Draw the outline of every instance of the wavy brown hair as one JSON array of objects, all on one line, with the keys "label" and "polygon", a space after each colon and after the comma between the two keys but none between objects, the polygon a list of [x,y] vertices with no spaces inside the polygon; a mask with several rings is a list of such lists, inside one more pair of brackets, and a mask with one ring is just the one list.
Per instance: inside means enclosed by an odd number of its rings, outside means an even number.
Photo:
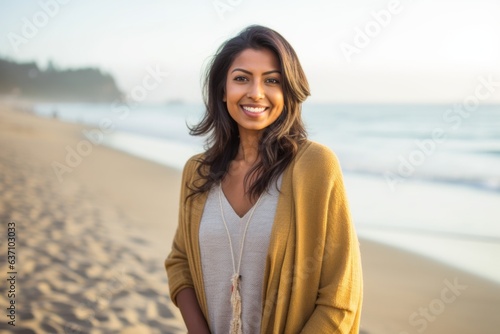
[{"label": "wavy brown hair", "polygon": [[[195,136],[208,135],[205,146],[206,152],[199,160],[199,165],[197,171],[202,182],[198,182],[191,186],[192,195],[198,194],[208,191],[214,185],[220,182],[227,172],[230,164],[237,154],[240,142],[237,123],[231,118],[223,99],[228,71],[234,60],[241,52],[247,49],[267,49],[273,52],[278,58],[282,75],[282,86],[284,97],[284,110],[274,123],[264,129],[259,143],[258,152],[260,158],[245,177],[245,189],[251,198],[255,198],[269,189],[270,184],[278,179],[279,175],[289,166],[296,154],[300,145],[306,140],[307,136],[301,116],[301,104],[310,94],[308,82],[295,52],[290,44],[277,32],[267,27],[253,25],[244,29],[236,36],[228,40],[220,46],[207,69],[204,84],[204,100],[206,111],[201,121],[196,125],[190,128],[190,134]],[[247,187],[249,180],[254,180],[251,184]]]}]

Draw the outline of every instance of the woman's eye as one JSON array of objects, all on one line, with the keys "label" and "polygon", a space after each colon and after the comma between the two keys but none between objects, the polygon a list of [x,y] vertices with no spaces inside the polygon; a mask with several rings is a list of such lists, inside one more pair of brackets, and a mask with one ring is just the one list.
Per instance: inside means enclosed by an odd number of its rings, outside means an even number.
[{"label": "woman's eye", "polygon": [[270,78],[265,81],[269,82],[267,83],[278,84],[280,83],[278,79],[272,78]]},{"label": "woman's eye", "polygon": [[247,81],[247,78],[246,78],[242,76],[238,76],[234,78],[235,81],[239,81],[244,82],[242,81]]}]

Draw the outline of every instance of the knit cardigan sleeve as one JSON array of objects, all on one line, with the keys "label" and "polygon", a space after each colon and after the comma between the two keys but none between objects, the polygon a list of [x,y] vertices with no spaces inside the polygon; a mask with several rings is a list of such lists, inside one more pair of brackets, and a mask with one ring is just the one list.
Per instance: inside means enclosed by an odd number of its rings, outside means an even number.
[{"label": "knit cardigan sleeve", "polygon": [[187,184],[191,181],[196,169],[195,157],[192,157],[186,164],[183,170],[181,185],[181,191],[180,196],[178,226],[174,238],[171,251],[165,262],[165,266],[167,273],[171,300],[177,306],[176,296],[183,289],[187,287],[194,287],[193,279],[191,273],[188,258],[186,241],[187,233],[185,214],[186,210],[182,209],[187,205],[185,201],[188,194]]},{"label": "knit cardigan sleeve", "polygon": [[[306,216],[319,218],[318,221],[322,222],[323,239],[318,242],[324,243],[323,255],[316,300],[314,310],[300,333],[358,333],[360,319],[362,299],[362,277],[360,253],[358,240],[352,224],[341,169],[336,156],[327,148],[316,144],[310,159],[303,159],[307,164],[307,177],[295,178],[295,188],[310,196],[301,196],[296,203],[301,206],[301,198],[308,203],[307,207],[317,211]],[[311,166],[311,162],[318,160],[322,161]],[[310,205],[313,201],[320,205]]]}]

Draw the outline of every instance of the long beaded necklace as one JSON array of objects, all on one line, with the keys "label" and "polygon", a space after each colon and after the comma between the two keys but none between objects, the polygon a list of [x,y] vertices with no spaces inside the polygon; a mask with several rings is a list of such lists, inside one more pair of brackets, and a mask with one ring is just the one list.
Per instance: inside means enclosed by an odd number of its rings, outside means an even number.
[{"label": "long beaded necklace", "polygon": [[243,237],[240,243],[240,250],[238,264],[236,266],[230,233],[225,218],[222,203],[222,185],[220,182],[219,187],[219,201],[222,219],[227,233],[231,254],[233,270],[233,274],[230,280],[231,282],[231,295],[232,317],[230,328],[230,334],[242,334],[241,304],[240,283],[241,279],[240,272],[241,262],[246,235],[250,221],[262,197],[262,193],[252,208],[250,212],[244,228]]}]

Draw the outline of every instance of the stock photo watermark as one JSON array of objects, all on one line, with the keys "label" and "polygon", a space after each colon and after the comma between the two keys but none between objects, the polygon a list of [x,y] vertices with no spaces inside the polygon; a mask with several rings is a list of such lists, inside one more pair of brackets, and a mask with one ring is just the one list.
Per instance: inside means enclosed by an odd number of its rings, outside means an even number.
[{"label": "stock photo watermark", "polygon": [[17,54],[18,52],[19,54],[20,46],[24,45],[37,36],[42,29],[46,27],[51,20],[58,15],[62,7],[72,0],[42,0],[38,2],[40,9],[34,13],[31,17],[22,17],[21,19],[22,25],[20,31],[20,33],[12,32],[7,33],[7,38],[11,46]]},{"label": "stock photo watermark", "polygon": [[134,86],[126,97],[124,101],[116,100],[112,103],[111,112],[117,116],[118,120],[108,117],[100,118],[97,128],[89,130],[83,128],[82,133],[86,139],[81,140],[73,147],[69,145],[65,146],[66,154],[64,162],[53,161],[51,165],[54,172],[59,182],[63,182],[63,177],[65,173],[70,173],[82,163],[85,157],[89,156],[93,150],[93,146],[101,145],[104,141],[105,136],[110,134],[115,130],[117,121],[122,121],[129,116],[131,110],[137,107],[140,103],[146,99],[150,92],[158,88],[163,81],[168,76],[168,72],[164,72],[157,66],[154,68],[149,65],[146,69],[147,74],[139,85]]},{"label": "stock photo watermark", "polygon": [[[439,297],[432,299],[427,305],[420,307],[414,312],[410,314],[408,319],[410,326],[414,327],[418,333],[423,333],[428,328],[429,324],[437,320],[439,316],[445,312],[447,306],[455,302],[468,287],[469,286],[460,283],[456,277],[453,281],[446,279],[443,281],[444,285],[440,292]],[[411,334],[405,331],[404,331],[398,334]]]},{"label": "stock photo watermark", "polygon": [[7,252],[6,257],[7,263],[6,282],[7,282],[6,286],[7,308],[6,307],[7,324],[13,327],[17,326],[16,325],[16,315],[18,306],[16,302],[17,284],[17,266],[16,247],[16,224],[13,220],[7,224],[6,238],[7,242]]},{"label": "stock photo watermark", "polygon": [[352,62],[352,57],[361,53],[363,49],[367,48],[375,38],[377,38],[381,33],[392,21],[394,17],[403,11],[404,7],[400,0],[391,0],[386,7],[377,11],[373,11],[370,13],[371,19],[365,23],[360,27],[359,25],[354,28],[354,36],[351,43],[342,42],[339,47],[344,57],[349,63]]},{"label": "stock photo watermark", "polygon": [[225,13],[234,11],[236,7],[240,5],[243,1],[244,0],[214,0],[212,3],[214,8],[218,15],[221,20],[225,20]]},{"label": "stock photo watermark", "polygon": [[418,140],[414,141],[416,148],[406,155],[400,154],[398,157],[398,163],[396,171],[385,171],[384,176],[386,182],[392,191],[395,191],[396,185],[405,181],[412,177],[419,167],[421,166],[438,150],[439,146],[446,142],[447,137],[450,133],[459,129],[465,119],[469,118],[479,107],[480,103],[490,98],[495,91],[500,87],[500,81],[495,81],[496,79],[491,74],[486,77],[482,76],[477,77],[478,83],[474,89],[474,93],[467,96],[463,99],[461,103],[457,103],[443,113],[442,119],[446,126],[433,128],[430,132],[430,138],[422,140]]}]

